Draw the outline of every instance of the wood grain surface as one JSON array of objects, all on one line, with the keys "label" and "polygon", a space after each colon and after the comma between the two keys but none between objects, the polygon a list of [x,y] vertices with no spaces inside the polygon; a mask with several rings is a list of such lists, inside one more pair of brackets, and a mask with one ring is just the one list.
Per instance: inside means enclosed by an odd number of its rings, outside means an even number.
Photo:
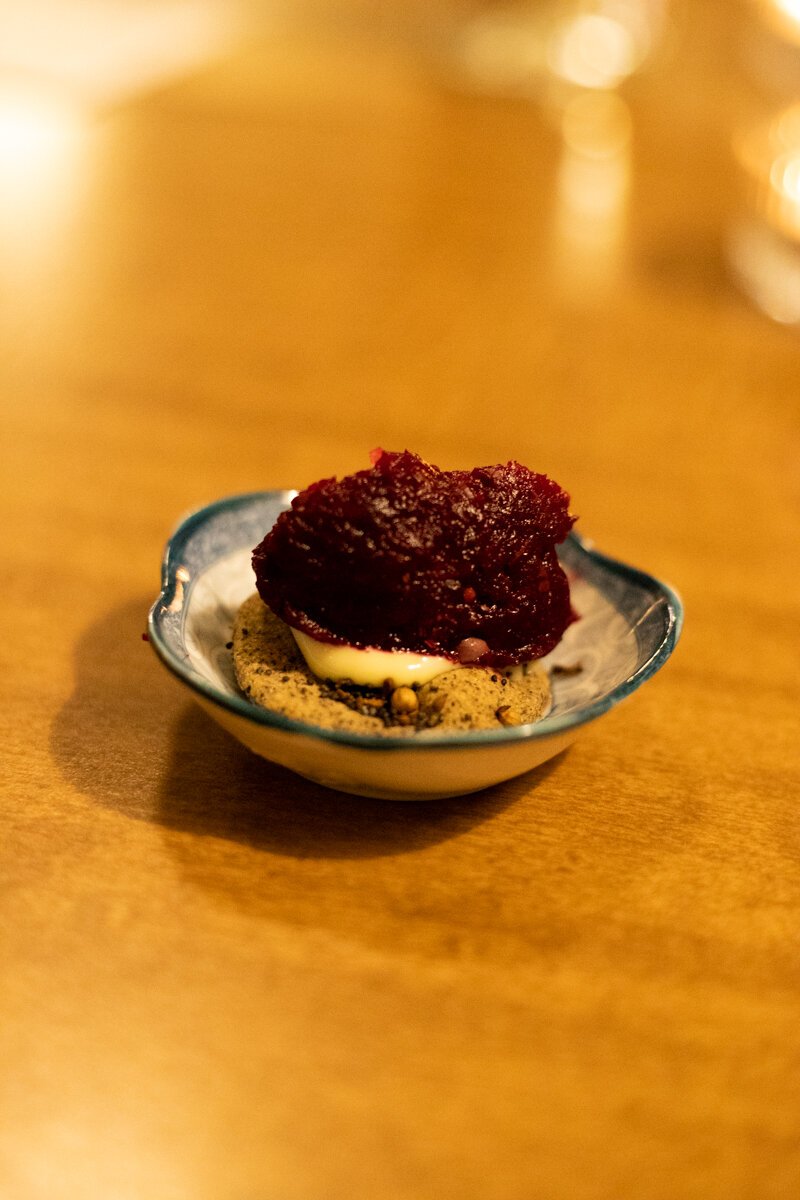
[{"label": "wood grain surface", "polygon": [[[75,123],[50,127],[31,162],[2,152],[2,362],[3,762],[0,1194],[7,1200],[789,1200],[800,1194],[800,858],[797,714],[800,334],[764,315],[731,280],[724,249],[741,204],[730,143],[746,91],[733,5],[699,3],[673,7],[673,27],[652,62],[563,135],[563,95],[510,96],[467,86],[423,37],[424,5],[369,25],[378,8],[314,5],[274,26],[252,5],[237,38],[160,78],[52,106]],[[141,640],[166,537],[186,509],[236,491],[291,486],[360,468],[372,447],[411,448],[447,468],[518,459],[557,478],[571,492],[580,530],[605,550],[671,581],[686,601],[686,630],[669,666],[556,760],[504,787],[448,802],[397,805],[331,793],[251,756],[201,714]],[[147,5],[109,5],[128,18]]]}]

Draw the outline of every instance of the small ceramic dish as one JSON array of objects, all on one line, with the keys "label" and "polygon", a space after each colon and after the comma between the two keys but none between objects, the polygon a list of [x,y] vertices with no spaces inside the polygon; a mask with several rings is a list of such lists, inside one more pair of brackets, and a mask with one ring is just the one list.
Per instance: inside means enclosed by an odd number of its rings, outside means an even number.
[{"label": "small ceramic dish", "polygon": [[604,556],[573,532],[558,552],[570,579],[573,604],[580,618],[570,626],[558,647],[543,662],[545,666],[580,667],[579,672],[557,671],[552,675],[553,701],[547,716],[533,724],[477,732],[362,735],[329,730],[293,720],[255,705],[237,688],[229,644],[237,607],[255,590],[250,554],[297,493],[290,491],[271,491],[227,497],[190,515],[179,525],[165,549],[161,592],[150,612],[149,635],[155,652],[213,718],[254,752],[316,782],[341,791],[389,799],[433,799],[477,791],[530,770],[564,749],[589,722],[595,721],[654,674],[668,658],[676,644],[682,621],[682,602],[671,588],[649,575]]}]

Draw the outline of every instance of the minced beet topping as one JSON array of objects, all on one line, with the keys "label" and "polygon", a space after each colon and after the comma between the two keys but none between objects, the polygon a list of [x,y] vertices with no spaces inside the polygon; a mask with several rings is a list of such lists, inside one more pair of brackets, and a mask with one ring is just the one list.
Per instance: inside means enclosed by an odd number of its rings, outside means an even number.
[{"label": "minced beet topping", "polygon": [[555,551],[574,523],[567,494],[554,481],[515,462],[467,471],[442,471],[409,452],[374,451],[371,468],[343,478],[318,481],[299,494],[252,554],[258,591],[265,603],[288,624],[324,642],[435,654],[496,668],[542,657],[557,644],[572,618],[568,582]]}]

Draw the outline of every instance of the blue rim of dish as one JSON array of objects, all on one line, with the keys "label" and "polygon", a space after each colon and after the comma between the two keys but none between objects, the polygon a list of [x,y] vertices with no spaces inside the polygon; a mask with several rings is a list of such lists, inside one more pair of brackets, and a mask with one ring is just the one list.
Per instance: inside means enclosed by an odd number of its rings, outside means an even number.
[{"label": "blue rim of dish", "polygon": [[[224,693],[191,669],[175,654],[161,627],[165,613],[176,597],[178,580],[176,575],[185,547],[193,534],[214,515],[262,501],[277,500],[286,508],[297,491],[279,490],[244,493],[226,497],[189,513],[178,525],[166,545],[162,565],[162,589],[148,613],[149,642],[166,667],[203,698],[249,721],[288,733],[306,736],[365,750],[436,749],[460,746],[487,746],[548,738],[569,732],[601,716],[629,696],[661,668],[673,652],[682,630],[684,610],[680,596],[672,587],[653,576],[596,550],[590,541],[571,531],[564,545],[578,552],[579,558],[653,594],[654,602],[662,601],[665,612],[664,631],[654,651],[635,671],[604,696],[581,708],[521,726],[418,737],[349,733],[299,721],[256,705],[242,696]],[[228,548],[232,552],[250,543]]]}]

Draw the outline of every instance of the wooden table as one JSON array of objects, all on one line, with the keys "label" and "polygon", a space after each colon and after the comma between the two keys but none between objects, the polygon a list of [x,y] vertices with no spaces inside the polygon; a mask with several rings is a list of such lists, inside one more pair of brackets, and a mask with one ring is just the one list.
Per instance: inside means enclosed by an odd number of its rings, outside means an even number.
[{"label": "wooden table", "polygon": [[[562,136],[552,95],[518,99],[459,85],[409,20],[369,32],[367,4],[340,21],[318,4],[306,21],[267,26],[255,13],[216,59],[204,51],[182,74],[95,96],[17,173],[13,137],[3,197],[2,538],[4,612],[1,1192],[4,1200],[785,1200],[800,1194],[800,858],[797,711],[800,340],[796,329],[769,320],[730,282],[722,243],[739,204],[729,142],[741,95],[735,35],[723,5],[680,8],[672,43],[600,111],[601,151]],[[293,485],[363,467],[372,446],[409,447],[448,468],[518,458],[568,487],[583,531],[603,549],[671,581],[685,598],[686,628],[674,660],[650,683],[546,768],[480,795],[424,805],[382,803],[330,793],[251,756],[201,714],[141,640],[166,536],[185,510],[232,492]]]}]

